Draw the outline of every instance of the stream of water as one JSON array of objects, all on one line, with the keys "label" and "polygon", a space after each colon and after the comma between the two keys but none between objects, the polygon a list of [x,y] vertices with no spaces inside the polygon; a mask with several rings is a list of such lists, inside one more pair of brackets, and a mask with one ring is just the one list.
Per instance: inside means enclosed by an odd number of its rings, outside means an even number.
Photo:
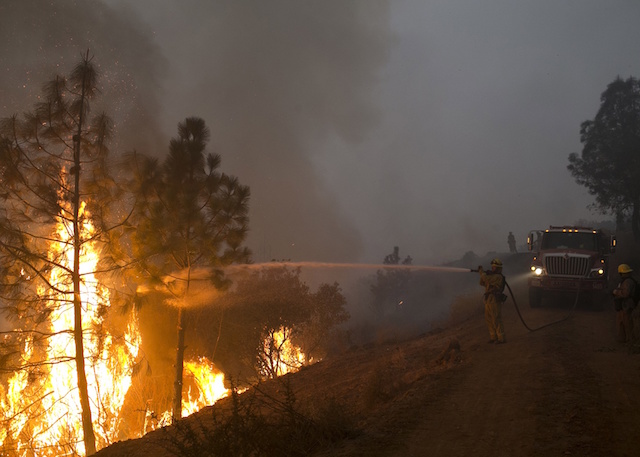
[{"label": "stream of water", "polygon": [[411,265],[376,264],[358,263],[341,263],[319,262],[303,261],[305,262],[271,262],[248,264],[241,264],[229,266],[225,269],[231,271],[254,270],[269,268],[280,268],[284,267],[303,268],[326,269],[346,268],[347,269],[360,269],[364,270],[369,269],[397,269],[417,271],[433,271],[459,273],[468,273],[472,270],[468,268],[437,266]]}]

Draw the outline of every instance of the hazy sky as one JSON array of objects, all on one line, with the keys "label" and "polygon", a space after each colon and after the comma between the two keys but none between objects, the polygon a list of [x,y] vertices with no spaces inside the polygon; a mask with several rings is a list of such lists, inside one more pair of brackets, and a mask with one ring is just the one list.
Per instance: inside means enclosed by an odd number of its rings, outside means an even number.
[{"label": "hazy sky", "polygon": [[252,189],[250,245],[258,262],[273,259],[379,262],[397,246],[416,263],[427,264],[458,258],[470,249],[481,255],[490,250],[505,251],[508,231],[513,231],[520,245],[529,229],[606,218],[585,209],[593,199],[574,182],[566,168],[568,154],[581,151],[579,123],[595,116],[601,93],[616,76],[640,76],[640,2],[633,0],[439,1],[417,0],[318,0],[301,2],[297,0],[137,0],[129,4],[120,0],[31,0],[1,0],[0,15],[2,46],[0,82],[0,116],[12,114],[31,92],[19,88],[27,70],[67,71],[82,50],[90,46],[122,96],[117,114],[125,121],[117,148],[136,149],[162,156],[178,122],[191,115],[203,117],[212,132],[211,150],[222,155],[222,170],[235,175]]}]

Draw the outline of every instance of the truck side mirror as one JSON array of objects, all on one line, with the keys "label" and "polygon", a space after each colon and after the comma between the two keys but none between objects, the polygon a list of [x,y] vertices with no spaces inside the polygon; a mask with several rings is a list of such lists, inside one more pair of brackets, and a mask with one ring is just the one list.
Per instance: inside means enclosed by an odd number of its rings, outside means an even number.
[{"label": "truck side mirror", "polygon": [[610,241],[610,252],[614,254],[617,246],[617,241],[615,236],[613,235],[612,234]]},{"label": "truck side mirror", "polygon": [[533,237],[533,233],[529,233],[527,237],[527,242],[528,250],[531,251],[533,250],[533,242],[534,244]]}]

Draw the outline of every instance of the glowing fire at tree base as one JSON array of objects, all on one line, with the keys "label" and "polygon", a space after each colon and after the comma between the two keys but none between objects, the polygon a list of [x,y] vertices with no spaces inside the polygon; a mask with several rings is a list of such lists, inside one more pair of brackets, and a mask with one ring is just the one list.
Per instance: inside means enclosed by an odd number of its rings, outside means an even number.
[{"label": "glowing fire at tree base", "polygon": [[[61,241],[51,245],[51,256],[64,259],[62,265],[51,272],[50,283],[57,292],[38,290],[39,294],[49,302],[48,318],[36,330],[47,337],[36,339],[26,337],[22,351],[21,368],[0,385],[0,445],[4,456],[48,456],[85,455],[75,361],[73,291],[69,273],[72,257],[67,227],[60,222],[57,235]],[[133,432],[126,423],[131,411],[123,411],[134,380],[134,366],[139,362],[142,339],[136,313],[115,317],[108,310],[110,306],[108,289],[99,284],[94,275],[99,258],[89,242],[84,242],[81,251],[81,284],[83,340],[91,410],[97,450],[119,440],[138,437],[154,429],[171,424],[171,409],[159,414],[146,405],[154,399],[139,399],[125,409],[144,410],[144,425]],[[182,416],[188,416],[228,395],[229,391],[224,384],[224,377],[206,357],[185,362]],[[264,376],[273,377],[298,369],[306,362],[304,354],[290,342],[291,330],[283,327],[267,335],[264,342],[265,366],[270,367]],[[90,239],[94,229],[85,217],[83,239]]]}]

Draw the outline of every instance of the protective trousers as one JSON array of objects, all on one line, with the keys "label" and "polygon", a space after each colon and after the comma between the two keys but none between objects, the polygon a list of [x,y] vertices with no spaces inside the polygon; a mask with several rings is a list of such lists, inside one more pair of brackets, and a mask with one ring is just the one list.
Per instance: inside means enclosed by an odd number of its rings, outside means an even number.
[{"label": "protective trousers", "polygon": [[618,341],[622,343],[631,342],[633,338],[633,325],[632,314],[631,310],[622,309],[616,312],[616,323],[617,329]]},{"label": "protective trousers", "polygon": [[485,319],[489,332],[491,341],[492,340],[500,342],[505,342],[504,328],[501,315],[502,306],[502,302],[497,300],[494,294],[490,294],[484,298],[485,312]]}]

